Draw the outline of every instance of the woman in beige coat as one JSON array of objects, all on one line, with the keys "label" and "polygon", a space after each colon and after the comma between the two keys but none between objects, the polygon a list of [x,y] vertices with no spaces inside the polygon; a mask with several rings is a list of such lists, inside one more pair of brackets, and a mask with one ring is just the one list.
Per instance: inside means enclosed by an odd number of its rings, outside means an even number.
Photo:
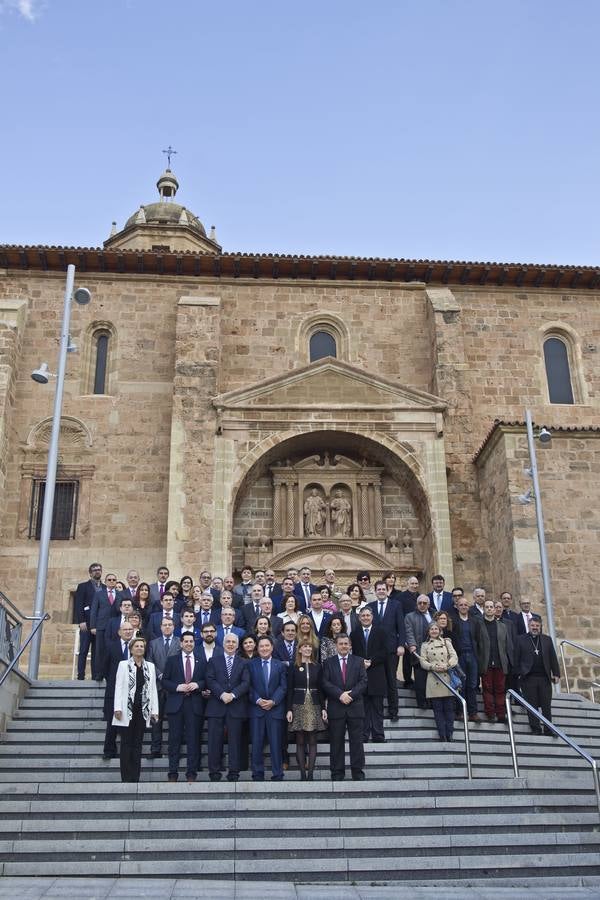
[{"label": "woman in beige coat", "polygon": [[454,698],[452,694],[432,673],[436,672],[445,682],[449,683],[448,669],[458,664],[458,657],[450,639],[442,637],[439,625],[434,621],[428,627],[428,639],[422,643],[419,656],[421,667],[428,671],[426,686],[426,697],[431,701],[440,741],[452,741],[454,722]]}]

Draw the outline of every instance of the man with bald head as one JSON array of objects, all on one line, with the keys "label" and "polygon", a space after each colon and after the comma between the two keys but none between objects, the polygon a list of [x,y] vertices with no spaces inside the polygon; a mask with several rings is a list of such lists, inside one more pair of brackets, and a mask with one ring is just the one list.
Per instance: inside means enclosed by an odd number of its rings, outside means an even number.
[{"label": "man with bald head", "polygon": [[223,655],[218,656],[214,655],[208,664],[206,680],[210,694],[205,713],[208,723],[208,758],[209,778],[212,782],[221,780],[221,770],[225,732],[227,733],[228,749],[228,781],[238,781],[241,765],[242,727],[248,715],[247,700],[250,683],[247,661],[237,655],[239,640],[237,635],[230,633],[223,637]]}]

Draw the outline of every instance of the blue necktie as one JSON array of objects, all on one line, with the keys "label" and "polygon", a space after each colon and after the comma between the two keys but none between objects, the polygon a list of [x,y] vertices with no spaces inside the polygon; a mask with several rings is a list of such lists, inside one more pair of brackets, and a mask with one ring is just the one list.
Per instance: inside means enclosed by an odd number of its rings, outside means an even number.
[{"label": "blue necktie", "polygon": [[264,680],[266,691],[268,694],[269,671],[269,667],[268,669],[269,664],[268,660],[263,660],[262,663],[263,678]]},{"label": "blue necktie", "polygon": [[226,658],[226,663],[228,678],[229,679],[231,678],[233,662],[233,656],[227,655]]}]

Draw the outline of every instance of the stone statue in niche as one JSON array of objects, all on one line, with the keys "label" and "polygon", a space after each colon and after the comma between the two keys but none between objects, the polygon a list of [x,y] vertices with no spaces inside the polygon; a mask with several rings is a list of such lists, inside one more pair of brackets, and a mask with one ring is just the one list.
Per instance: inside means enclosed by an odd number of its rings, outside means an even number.
[{"label": "stone statue in niche", "polygon": [[350,537],[352,529],[352,505],[349,499],[345,497],[340,489],[337,489],[333,498],[330,503],[332,531],[335,536],[344,537]]},{"label": "stone statue in niche", "polygon": [[305,536],[319,536],[322,534],[326,519],[326,506],[325,502],[318,492],[314,487],[304,503],[304,514]]}]

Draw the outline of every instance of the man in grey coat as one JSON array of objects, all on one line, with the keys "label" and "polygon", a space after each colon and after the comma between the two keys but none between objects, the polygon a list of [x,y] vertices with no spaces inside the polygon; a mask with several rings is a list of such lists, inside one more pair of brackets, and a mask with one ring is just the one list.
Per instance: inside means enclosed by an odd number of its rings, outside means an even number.
[{"label": "man in grey coat", "polygon": [[420,594],[417,598],[415,611],[408,613],[405,618],[406,645],[413,661],[415,691],[418,707],[424,710],[427,706],[426,695],[426,686],[427,672],[421,667],[418,659],[423,641],[427,638],[427,630],[432,620],[430,609],[430,598],[424,594]]}]

